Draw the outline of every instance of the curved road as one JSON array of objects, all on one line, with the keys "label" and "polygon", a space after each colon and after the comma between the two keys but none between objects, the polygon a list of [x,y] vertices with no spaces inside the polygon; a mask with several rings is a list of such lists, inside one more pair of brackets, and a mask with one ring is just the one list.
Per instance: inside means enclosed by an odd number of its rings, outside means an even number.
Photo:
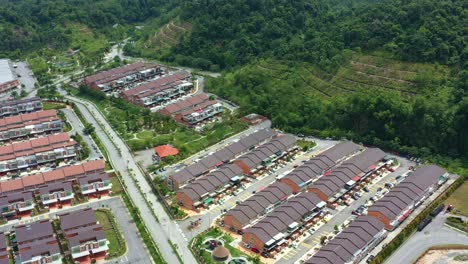
[{"label": "curved road", "polygon": [[[109,155],[109,159],[115,170],[120,172],[124,180],[131,199],[139,209],[142,218],[151,235],[158,246],[165,261],[171,264],[180,263],[170,244],[169,239],[177,247],[180,255],[185,263],[198,263],[195,259],[188,248],[188,242],[175,221],[171,220],[160,203],[158,201],[156,195],[152,193],[151,187],[134,161],[132,153],[118,135],[112,130],[110,126],[94,104],[78,98],[70,96],[64,96],[69,100],[75,102],[86,120],[95,126],[97,135],[103,143]],[[152,206],[152,209],[148,206],[138,188],[139,187],[146,198]],[[159,223],[152,214],[153,211],[160,221]],[[132,180],[129,170],[134,174],[134,180]],[[106,130],[104,132],[99,124]]]},{"label": "curved road", "polygon": [[384,264],[392,264],[413,263],[427,250],[432,247],[437,246],[455,244],[464,245],[468,245],[468,236],[453,230],[443,225],[447,216],[442,213],[438,216],[422,231],[417,232],[406,241]]}]

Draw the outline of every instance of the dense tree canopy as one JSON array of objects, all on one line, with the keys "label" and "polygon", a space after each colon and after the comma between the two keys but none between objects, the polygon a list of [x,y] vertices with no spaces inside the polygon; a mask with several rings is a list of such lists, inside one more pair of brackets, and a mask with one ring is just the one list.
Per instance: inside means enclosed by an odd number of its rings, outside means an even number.
[{"label": "dense tree canopy", "polygon": [[318,64],[326,70],[332,70],[343,61],[341,50],[346,49],[371,50],[382,47],[404,60],[427,62],[438,62],[444,64],[457,65],[466,60],[466,50],[464,36],[464,26],[468,21],[466,9],[461,0],[420,0],[416,1],[398,0],[356,0],[352,1],[332,0],[322,1],[300,0],[291,1],[287,0],[192,0],[186,1],[181,17],[194,22],[193,33],[175,49],[175,53],[191,57],[195,66],[205,66],[216,65],[224,68],[246,63],[257,57],[269,57],[273,56],[285,59],[302,60]]},{"label": "dense tree canopy", "polygon": [[171,9],[177,1],[155,0],[139,0],[135,1],[129,0],[49,0],[45,1],[33,0],[0,0],[0,55],[17,57],[31,51],[46,47],[67,49],[72,41],[72,32],[67,27],[67,23],[82,24],[94,31],[112,37],[113,26],[117,24],[127,25],[138,22],[142,22],[150,18],[156,17],[167,8]]}]

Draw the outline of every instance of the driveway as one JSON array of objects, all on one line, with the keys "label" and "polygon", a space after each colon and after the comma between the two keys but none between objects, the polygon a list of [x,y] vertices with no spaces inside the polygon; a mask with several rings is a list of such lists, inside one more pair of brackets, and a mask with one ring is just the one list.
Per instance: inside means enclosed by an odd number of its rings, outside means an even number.
[{"label": "driveway", "polygon": [[[212,222],[222,214],[224,210],[228,210],[236,206],[236,201],[244,201],[253,195],[253,191],[256,191],[269,185],[276,181],[276,176],[293,169],[295,165],[300,165],[302,161],[310,160],[312,153],[306,153],[303,155],[297,156],[295,161],[289,163],[283,168],[278,169],[276,172],[265,176],[259,179],[253,179],[250,185],[236,196],[226,196],[222,205],[213,206],[206,212],[191,217],[181,222],[180,223],[189,240],[210,227]],[[314,154],[321,152],[337,143],[336,141],[320,141],[314,149]],[[190,221],[194,221],[200,219],[200,226],[195,229],[189,229]]]},{"label": "driveway", "polygon": [[434,246],[447,245],[468,245],[468,236],[456,231],[455,231],[444,225],[445,220],[447,216],[441,213],[421,232],[416,232],[384,263],[389,264],[414,263],[425,251]]},{"label": "driveway", "polygon": [[415,164],[405,159],[397,157],[401,165],[393,172],[381,178],[376,179],[374,183],[368,185],[370,193],[363,192],[361,197],[357,200],[354,201],[348,206],[339,211],[328,209],[333,216],[328,222],[317,230],[313,235],[309,235],[296,249],[292,249],[283,256],[277,263],[284,264],[294,263],[303,257],[313,248],[320,245],[320,238],[333,232],[335,224],[339,226],[347,220],[351,220],[356,217],[351,213],[361,205],[365,204],[368,199],[377,193],[378,188],[383,188],[385,183],[394,180],[396,176],[400,175],[407,171],[409,166],[413,166]]}]

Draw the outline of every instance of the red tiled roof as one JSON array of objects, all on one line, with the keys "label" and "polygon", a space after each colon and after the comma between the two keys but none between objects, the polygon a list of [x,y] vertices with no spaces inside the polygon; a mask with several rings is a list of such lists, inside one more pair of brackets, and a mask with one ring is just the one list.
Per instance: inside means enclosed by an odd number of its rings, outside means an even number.
[{"label": "red tiled roof", "polygon": [[163,145],[155,147],[155,151],[158,155],[158,156],[162,158],[170,156],[174,156],[178,154],[179,153],[178,149],[173,147],[174,146],[168,145]]},{"label": "red tiled roof", "polygon": [[39,153],[59,148],[66,146],[71,146],[77,143],[72,141],[67,133],[61,133],[42,138],[32,139],[32,140],[14,143],[10,145],[0,146],[0,161],[8,160],[27,155],[31,155],[35,153]]},{"label": "red tiled roof", "polygon": [[1,182],[0,185],[0,186],[2,193],[7,192],[14,190],[19,190],[23,188],[23,184],[21,179],[16,179],[14,180]]},{"label": "red tiled roof", "polygon": [[83,168],[83,166],[68,166],[63,168],[63,172],[66,178],[67,177],[68,177],[76,175],[84,174],[85,172]]},{"label": "red tiled roof", "polygon": [[33,186],[37,186],[45,183],[45,181],[42,173],[38,174],[36,174],[28,176],[22,178],[22,181],[24,188],[32,187]]},{"label": "red tiled roof", "polygon": [[45,181],[48,182],[55,181],[59,179],[64,179],[65,177],[64,173],[62,169],[58,169],[60,170],[55,170],[47,172],[45,172],[42,174],[44,178]]},{"label": "red tiled roof", "polygon": [[[105,168],[104,160],[98,160],[96,161],[92,161],[81,164],[60,168],[55,170],[42,173],[39,173],[8,181],[0,182],[0,193],[4,193],[9,192],[26,189],[30,187],[34,187],[46,183],[54,182],[68,178],[73,178],[87,173],[94,172],[97,170],[101,170]],[[107,174],[99,176],[102,178],[106,178]]]},{"label": "red tiled roof", "polygon": [[105,161],[103,160],[94,160],[96,161],[91,161],[84,163],[83,164],[84,170],[87,172],[89,172],[102,169],[105,168]]}]

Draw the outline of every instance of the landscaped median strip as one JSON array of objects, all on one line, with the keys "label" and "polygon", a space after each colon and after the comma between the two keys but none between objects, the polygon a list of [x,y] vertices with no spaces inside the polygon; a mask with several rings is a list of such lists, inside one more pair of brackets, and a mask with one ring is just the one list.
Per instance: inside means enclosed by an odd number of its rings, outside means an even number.
[{"label": "landscaped median strip", "polygon": [[[142,239],[156,264],[160,264],[167,263],[162,257],[161,253],[153,239],[149,233],[148,229],[144,223],[142,219],[139,211],[137,207],[133,203],[133,202],[129,197],[127,192],[125,188],[122,194],[122,198],[134,221],[138,229]],[[103,155],[106,156],[108,161],[112,164],[112,160],[108,158],[107,152],[103,144],[96,134],[92,133],[96,137],[95,141],[99,148],[103,151]],[[84,118],[81,112],[78,107],[74,103],[74,109],[76,109],[77,115],[84,124],[88,123]],[[125,186],[121,178],[121,174],[117,172],[116,174],[119,180],[123,186]],[[141,195],[141,190],[139,190],[139,191]],[[107,133],[105,134],[110,137]],[[148,202],[144,199],[147,204]]]}]

